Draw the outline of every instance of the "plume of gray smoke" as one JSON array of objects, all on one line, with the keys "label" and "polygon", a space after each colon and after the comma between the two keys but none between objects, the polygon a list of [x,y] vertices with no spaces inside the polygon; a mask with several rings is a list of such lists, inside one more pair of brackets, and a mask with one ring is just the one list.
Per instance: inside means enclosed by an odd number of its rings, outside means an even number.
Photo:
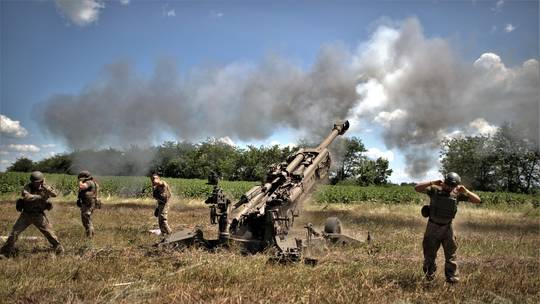
[{"label": "plume of gray smoke", "polygon": [[268,58],[259,65],[233,64],[219,68],[197,69],[182,77],[175,69],[175,64],[168,61],[161,62],[150,79],[138,76],[128,62],[115,63],[107,67],[104,77],[84,89],[77,95],[54,95],[36,109],[37,116],[47,131],[54,136],[64,139],[69,146],[75,149],[93,148],[107,146],[148,145],[165,130],[172,132],[182,139],[197,140],[207,137],[228,137],[244,140],[268,138],[277,128],[286,127],[309,130],[312,134],[320,130],[326,132],[335,120],[345,117],[356,101],[356,76],[351,67],[351,56],[341,47],[329,46],[323,48],[312,69],[306,72],[281,58],[274,57]]},{"label": "plume of gray smoke", "polygon": [[355,59],[355,68],[364,80],[358,87],[360,101],[353,111],[355,120],[370,120],[382,126],[385,144],[389,148],[396,148],[404,152],[407,165],[407,172],[414,177],[422,177],[436,162],[436,149],[443,138],[449,134],[458,131],[465,133],[473,131],[480,132],[490,129],[490,124],[500,125],[507,121],[512,121],[519,125],[525,137],[538,145],[539,135],[539,103],[540,89],[539,62],[534,59],[528,60],[521,67],[507,68],[498,55],[490,53],[483,54],[472,64],[465,62],[454,54],[447,40],[436,38],[427,40],[417,19],[408,19],[402,23],[400,27],[382,26],[377,29],[369,42],[361,45]]},{"label": "plume of gray smoke", "polygon": [[455,131],[465,131],[483,126],[487,128],[509,121],[521,124],[526,136],[537,143],[539,124],[539,62],[535,59],[528,60],[521,67],[507,68],[496,54],[486,53],[473,63],[465,62],[456,55],[446,40],[439,38],[429,39],[424,36],[419,22],[415,18],[406,20],[398,26],[380,25],[369,40],[361,45],[355,53],[341,46],[329,45],[322,48],[313,66],[306,71],[279,57],[269,57],[257,65],[234,63],[220,67],[195,69],[182,75],[176,70],[174,62],[161,61],[150,78],[139,76],[129,62],[120,62],[107,66],[104,75],[75,95],[60,94],[52,96],[37,107],[35,113],[47,132],[64,140],[73,149],[96,148],[105,146],[124,147],[134,144],[144,146],[154,142],[164,131],[173,132],[179,139],[197,140],[207,137],[229,137],[242,140],[265,139],[279,128],[292,128],[305,132],[315,142],[325,135],[333,121],[349,117],[354,125],[362,121],[370,121],[382,125],[385,144],[389,148],[396,148],[405,153],[408,173],[412,176],[421,176],[436,163],[436,150],[442,137]]}]

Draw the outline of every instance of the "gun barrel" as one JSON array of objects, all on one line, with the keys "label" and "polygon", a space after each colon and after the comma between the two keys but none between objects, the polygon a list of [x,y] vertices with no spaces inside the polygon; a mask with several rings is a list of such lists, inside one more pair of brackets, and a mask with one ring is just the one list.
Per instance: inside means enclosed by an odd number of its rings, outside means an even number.
[{"label": "gun barrel", "polygon": [[334,124],[334,127],[331,132],[324,141],[320,143],[320,145],[316,149],[320,151],[328,147],[338,135],[342,135],[348,130],[349,126],[349,123],[350,122],[346,121],[342,123],[338,123]]}]

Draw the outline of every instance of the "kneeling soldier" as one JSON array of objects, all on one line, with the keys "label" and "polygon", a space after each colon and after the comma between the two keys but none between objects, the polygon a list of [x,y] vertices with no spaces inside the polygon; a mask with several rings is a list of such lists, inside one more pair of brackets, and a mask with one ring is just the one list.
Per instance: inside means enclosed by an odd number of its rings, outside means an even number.
[{"label": "kneeling soldier", "polygon": [[12,231],[3,247],[0,250],[1,253],[7,256],[12,255],[14,247],[19,235],[29,226],[33,224],[47,239],[54,249],[57,254],[63,253],[64,249],[52,229],[52,227],[44,211],[52,209],[52,204],[47,200],[51,197],[56,197],[57,193],[52,187],[46,184],[42,173],[38,171],[33,171],[30,176],[30,183],[27,184],[22,191],[22,198],[18,200],[16,205],[17,211],[22,212],[14,225]]},{"label": "kneeling soldier", "polygon": [[457,270],[456,256],[457,244],[452,226],[452,222],[457,212],[457,206],[459,201],[469,201],[476,204],[480,204],[481,200],[478,196],[461,185],[461,179],[458,174],[451,172],[445,176],[445,181],[439,180],[420,183],[415,186],[415,191],[427,194],[430,198],[430,205],[422,207],[422,216],[429,217],[423,241],[424,262],[423,269],[427,280],[433,280],[435,276],[436,268],[435,262],[438,249],[442,245],[445,257],[445,274],[447,282],[451,283],[455,283],[459,282]]},{"label": "kneeling soldier", "polygon": [[81,213],[81,220],[86,232],[86,236],[90,238],[94,237],[94,228],[91,220],[91,216],[94,210],[100,208],[100,204],[97,198],[98,192],[98,187],[99,187],[97,183],[88,171],[81,171],[78,176],[79,186],[77,205],[80,209]]},{"label": "kneeling soldier", "polygon": [[158,222],[161,233],[164,235],[170,234],[172,232],[169,226],[167,220],[168,206],[168,202],[171,196],[171,192],[169,186],[165,181],[161,180],[158,174],[154,173],[151,177],[152,184],[153,196],[157,201],[158,205],[155,210],[154,215],[158,218]]}]

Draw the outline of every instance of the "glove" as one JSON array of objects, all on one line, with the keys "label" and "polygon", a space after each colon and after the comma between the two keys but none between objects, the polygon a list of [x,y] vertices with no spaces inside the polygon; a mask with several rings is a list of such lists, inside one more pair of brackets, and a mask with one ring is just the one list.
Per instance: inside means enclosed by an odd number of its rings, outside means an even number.
[{"label": "glove", "polygon": [[159,208],[156,207],[156,208],[154,212],[154,216],[157,217],[159,216]]},{"label": "glove", "polygon": [[76,204],[79,208],[82,207],[82,203],[80,199],[77,199]]},{"label": "glove", "polygon": [[44,205],[45,210],[48,210],[49,211],[53,209],[53,207],[52,203],[48,202],[45,202]]}]

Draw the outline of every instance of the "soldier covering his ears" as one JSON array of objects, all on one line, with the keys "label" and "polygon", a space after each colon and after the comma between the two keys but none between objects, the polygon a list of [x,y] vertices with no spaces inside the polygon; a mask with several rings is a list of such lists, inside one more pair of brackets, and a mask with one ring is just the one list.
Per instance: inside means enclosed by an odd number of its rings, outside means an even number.
[{"label": "soldier covering his ears", "polygon": [[22,191],[22,198],[17,200],[16,207],[17,211],[22,212],[13,227],[12,231],[3,247],[0,249],[0,253],[9,256],[13,254],[13,249],[18,237],[28,226],[33,225],[42,233],[53,247],[57,254],[63,253],[64,249],[54,232],[50,223],[45,213],[45,210],[52,210],[52,204],[47,200],[51,197],[57,197],[57,191],[45,183],[43,174],[39,171],[33,171],[30,176],[30,183],[27,184]]},{"label": "soldier covering his ears", "polygon": [[101,204],[98,198],[98,188],[99,186],[92,176],[89,171],[84,170],[79,173],[78,178],[78,190],[79,188],[78,196],[77,205],[80,209],[81,213],[81,220],[86,232],[86,236],[90,238],[94,237],[94,229],[91,217],[95,209],[101,209]]},{"label": "soldier covering his ears", "polygon": [[422,215],[429,218],[423,240],[424,263],[423,268],[427,280],[433,280],[435,276],[436,268],[435,262],[438,249],[442,245],[445,257],[445,274],[447,282],[451,283],[455,283],[459,282],[457,270],[456,256],[457,244],[452,226],[452,222],[457,212],[457,206],[459,201],[469,201],[476,204],[482,203],[480,197],[462,185],[460,176],[457,173],[451,172],[445,175],[444,181],[440,180],[424,182],[420,183],[415,186],[415,191],[427,194],[430,199],[430,205],[422,207]]}]

